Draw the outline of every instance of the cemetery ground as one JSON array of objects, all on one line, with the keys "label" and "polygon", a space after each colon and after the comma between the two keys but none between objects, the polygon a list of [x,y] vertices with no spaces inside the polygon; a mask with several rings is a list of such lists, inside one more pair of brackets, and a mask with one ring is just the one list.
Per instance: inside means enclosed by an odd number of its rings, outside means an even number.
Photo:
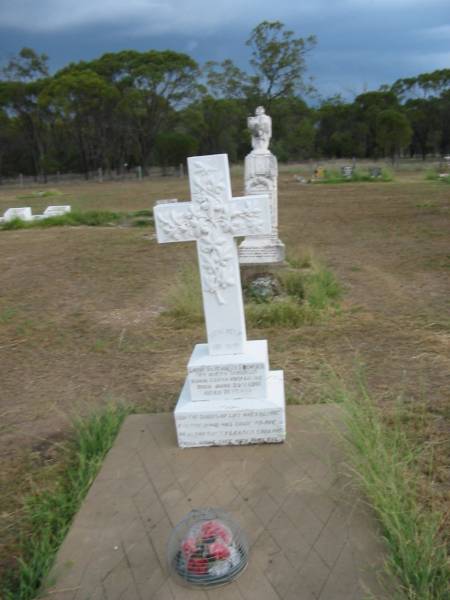
[{"label": "cemetery ground", "polygon": [[[119,403],[147,412],[172,411],[184,380],[187,360],[194,344],[205,340],[202,324],[180,324],[163,314],[176,281],[196,260],[194,243],[157,246],[152,227],[107,226],[0,231],[0,373],[0,475],[1,479],[0,578],[14,565],[21,519],[21,499],[33,490],[49,488],[64,464],[63,444],[71,432],[71,416],[88,414],[93,408]],[[339,400],[341,385],[355,389],[358,372],[364,374],[366,389],[389,423],[395,408],[402,429],[423,450],[417,460],[423,476],[422,505],[446,510],[450,496],[448,421],[450,410],[450,187],[410,173],[398,174],[393,182],[353,183],[342,185],[300,185],[287,170],[279,178],[280,235],[290,256],[299,257],[312,253],[332,270],[344,290],[339,305],[315,322],[292,327],[248,328],[248,339],[268,338],[271,369],[284,369],[288,403],[313,403]],[[15,198],[34,190],[0,189],[0,213],[12,206],[31,205],[35,214],[50,204],[71,204],[73,209],[130,212],[151,208],[158,198],[190,199],[187,178],[157,178],[141,182],[68,184],[60,186],[61,200],[37,197],[27,201]],[[237,172],[232,181],[234,196],[242,192],[242,175]]]}]

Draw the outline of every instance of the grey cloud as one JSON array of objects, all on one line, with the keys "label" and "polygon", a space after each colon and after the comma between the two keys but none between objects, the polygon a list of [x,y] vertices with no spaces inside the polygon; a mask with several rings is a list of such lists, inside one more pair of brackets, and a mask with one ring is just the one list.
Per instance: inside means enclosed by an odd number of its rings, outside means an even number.
[{"label": "grey cloud", "polygon": [[247,0],[244,11],[242,0],[154,0],[38,0],[0,0],[0,60],[28,45],[50,55],[52,68],[58,68],[70,61],[93,58],[106,52],[129,48],[140,50],[169,48],[190,54],[198,61],[232,59],[243,68],[248,68],[249,49],[244,45],[251,29],[262,20],[280,20],[301,36],[316,34],[320,43],[307,59],[310,74],[314,76],[317,88],[325,95],[338,92],[348,95],[362,92],[365,86],[372,89],[401,77],[450,66],[450,5],[448,0],[330,0]]}]

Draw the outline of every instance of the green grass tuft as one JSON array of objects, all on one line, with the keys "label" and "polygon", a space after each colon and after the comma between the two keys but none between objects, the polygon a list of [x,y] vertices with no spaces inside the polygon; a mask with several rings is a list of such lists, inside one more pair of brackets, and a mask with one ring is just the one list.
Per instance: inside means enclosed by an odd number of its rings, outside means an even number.
[{"label": "green grass tuft", "polygon": [[305,299],[305,285],[307,278],[301,271],[286,271],[281,274],[281,282],[284,289],[289,296],[296,301],[301,302]]},{"label": "green grass tuft", "polygon": [[387,424],[379,408],[375,406],[366,389],[361,381],[356,393],[352,393],[342,387],[336,388],[339,401],[344,411],[346,426],[346,441],[353,469],[380,521],[388,549],[387,567],[390,573],[402,586],[397,597],[412,600],[440,600],[449,599],[450,565],[441,531],[444,521],[444,516],[421,502],[421,477],[417,462],[424,450],[413,446],[407,437],[402,426],[402,413],[399,408]]},{"label": "green grass tuft", "polygon": [[439,179],[439,175],[437,171],[432,169],[430,169],[425,172],[425,180],[432,181],[438,180]]},{"label": "green grass tuft", "polygon": [[36,191],[29,194],[17,196],[18,199],[33,199],[60,196],[64,195],[62,192],[56,189],[47,189],[49,190],[40,191]]},{"label": "green grass tuft", "polygon": [[101,465],[105,455],[111,447],[125,417],[131,411],[127,406],[107,406],[87,418],[75,420],[73,440],[66,447],[65,467],[50,489],[35,493],[27,498],[24,505],[22,525],[24,533],[21,545],[21,553],[17,570],[4,585],[0,595],[5,600],[30,600],[36,596],[42,583],[52,566],[56,553],[66,534],[73,518],[79,508]]},{"label": "green grass tuft", "polygon": [[438,170],[431,169],[426,171],[425,176],[425,180],[430,181],[437,181],[441,182],[445,184],[450,184],[450,174],[441,178],[440,173]]},{"label": "green grass tuft", "polygon": [[[271,299],[264,300],[247,295],[245,306],[246,319],[249,324],[256,327],[298,327],[304,324],[311,324],[316,322],[325,315],[329,308],[335,308],[342,293],[341,287],[332,273],[309,255],[308,262],[310,268],[285,270],[279,275],[279,281],[282,293]],[[201,291],[199,274],[197,268],[188,268],[183,271],[178,282],[172,289],[167,300],[168,308],[161,314],[165,317],[172,318],[175,326],[180,327],[187,327],[204,322]]]},{"label": "green grass tuft", "polygon": [[342,288],[332,272],[323,266],[316,264],[314,270],[305,277],[305,296],[306,300],[312,308],[319,309],[323,309],[330,304],[336,303],[342,295]]},{"label": "green grass tuft", "polygon": [[151,209],[142,209],[140,210],[135,211],[131,213],[130,212],[130,216],[135,217],[153,217],[153,210]]},{"label": "green grass tuft", "polygon": [[288,255],[286,258],[286,263],[293,268],[299,269],[303,269],[311,267],[313,258],[310,251],[304,251],[306,252]]},{"label": "green grass tuft", "polygon": [[277,300],[269,303],[258,303],[250,302],[245,305],[245,309],[246,319],[249,324],[256,327],[271,327],[275,326],[286,327],[298,327],[304,324],[310,324],[315,322],[318,317],[317,313],[307,305],[303,305],[295,300],[288,297],[288,298]]},{"label": "green grass tuft", "polygon": [[369,172],[366,173],[355,169],[351,177],[344,177],[339,170],[327,169],[323,178],[314,180],[313,183],[318,184],[339,184],[344,183],[367,182],[389,182],[393,180],[393,175],[387,168],[382,168],[380,177],[372,177]]},{"label": "green grass tuft", "polygon": [[9,322],[16,316],[17,312],[18,312],[16,308],[12,307],[7,307],[0,311],[0,324],[5,324]]},{"label": "green grass tuft", "polygon": [[0,229],[3,230],[10,230],[23,229],[27,227],[27,222],[24,221],[18,218],[15,218],[0,225]]},{"label": "green grass tuft", "polygon": [[189,326],[195,324],[203,323],[204,319],[202,298],[200,280],[198,269],[194,267],[187,267],[181,273],[177,282],[172,288],[167,299],[167,304],[168,308],[161,314],[174,320],[174,324],[179,327]]}]

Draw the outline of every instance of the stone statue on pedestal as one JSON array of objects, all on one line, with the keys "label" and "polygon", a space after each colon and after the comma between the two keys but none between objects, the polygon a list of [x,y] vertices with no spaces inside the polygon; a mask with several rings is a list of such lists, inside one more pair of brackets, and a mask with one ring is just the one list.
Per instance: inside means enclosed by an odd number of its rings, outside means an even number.
[{"label": "stone statue on pedestal", "polygon": [[265,114],[265,110],[262,106],[258,106],[255,112],[255,116],[248,117],[247,124],[252,134],[252,147],[254,153],[263,153],[268,152],[269,145],[272,134],[272,118]]},{"label": "stone statue on pedestal", "polygon": [[269,147],[272,131],[272,121],[270,116],[266,115],[264,107],[260,106],[255,110],[255,116],[248,117],[247,123],[252,135],[252,152],[245,157],[245,193],[249,195],[269,194],[270,199],[271,219],[272,228],[270,235],[247,236],[239,248],[239,261],[241,265],[259,265],[263,264],[272,265],[280,264],[284,261],[285,253],[284,245],[278,238],[278,217],[277,180],[278,170],[276,157],[270,152]]}]

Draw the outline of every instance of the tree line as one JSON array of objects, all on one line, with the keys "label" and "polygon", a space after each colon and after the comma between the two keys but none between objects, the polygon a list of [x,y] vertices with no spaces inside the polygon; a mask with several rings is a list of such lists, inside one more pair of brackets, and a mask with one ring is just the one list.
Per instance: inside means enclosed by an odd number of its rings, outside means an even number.
[{"label": "tree line", "polygon": [[228,59],[220,63],[210,61],[201,66],[185,53],[151,50],[144,52],[129,50],[105,54],[94,60],[71,63],[50,76],[48,69],[48,57],[25,47],[2,68],[0,82],[0,176],[14,176],[20,173],[42,177],[55,172],[90,172],[99,168],[118,171],[140,165],[145,173],[151,165],[178,165],[192,154],[228,153],[231,161],[242,160],[249,149],[250,138],[245,119],[261,104],[273,118],[272,149],[281,162],[323,157],[394,158],[402,152],[411,157],[450,154],[450,68],[399,80],[392,85],[357,95],[351,103],[339,96],[307,102],[316,92],[306,77],[306,58],[316,43],[315,36],[298,37],[278,21],[264,21],[253,29],[247,41],[251,54],[248,71],[244,71]]}]

